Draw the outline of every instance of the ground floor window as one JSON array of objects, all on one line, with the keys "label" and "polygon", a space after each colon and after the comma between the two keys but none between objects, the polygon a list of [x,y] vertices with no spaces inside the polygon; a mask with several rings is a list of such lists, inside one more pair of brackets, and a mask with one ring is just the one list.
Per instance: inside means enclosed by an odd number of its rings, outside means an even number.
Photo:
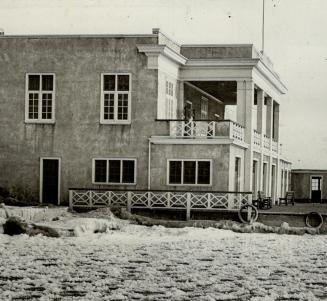
[{"label": "ground floor window", "polygon": [[101,158],[93,159],[93,183],[98,184],[136,184],[136,159],[131,159]]},{"label": "ground floor window", "polygon": [[211,164],[212,164],[211,160],[189,160],[184,159],[182,160],[168,160],[168,184],[171,185],[211,185]]}]

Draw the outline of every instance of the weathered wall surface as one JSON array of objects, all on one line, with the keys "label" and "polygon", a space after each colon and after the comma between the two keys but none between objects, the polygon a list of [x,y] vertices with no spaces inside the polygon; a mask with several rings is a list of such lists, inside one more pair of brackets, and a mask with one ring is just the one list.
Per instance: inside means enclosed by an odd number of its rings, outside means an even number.
[{"label": "weathered wall surface", "polygon": [[[157,84],[157,70],[147,70],[146,65],[146,56],[137,52],[136,44],[157,43],[156,37],[105,38],[101,37],[91,38],[84,37],[76,38],[18,38],[2,37],[0,41],[0,168],[0,185],[28,198],[39,199],[39,181],[40,157],[61,157],[61,200],[67,200],[69,187],[100,187],[91,185],[92,157],[137,157],[137,184],[134,188],[146,188],[147,168],[148,137],[155,134],[158,123],[153,123],[156,116]],[[132,76],[132,121],[130,125],[100,125],[100,80],[102,72],[130,72]],[[56,76],[56,121],[54,125],[42,124],[24,124],[25,96],[25,73],[53,72]],[[118,185],[110,188],[120,188]]]},{"label": "weathered wall surface", "polygon": [[311,177],[314,176],[318,176],[322,177],[322,179],[321,183],[322,187],[321,197],[324,201],[325,200],[327,199],[327,173],[325,172],[309,173],[311,172],[305,173],[300,173],[292,172],[291,177],[291,190],[296,192],[295,193],[295,199],[302,200],[310,200],[311,196]]},{"label": "weathered wall surface", "polygon": [[221,46],[203,46],[199,47],[193,46],[187,46],[185,45],[181,47],[181,54],[188,58],[192,59],[215,58],[252,58],[253,52],[253,45],[243,45]]},{"label": "weathered wall surface", "polygon": [[[208,191],[212,190],[217,191],[228,191],[229,171],[229,159],[230,145],[161,145],[151,144],[151,189],[185,190],[196,191]],[[212,187],[202,186],[181,186],[167,185],[167,159],[212,159]]]}]

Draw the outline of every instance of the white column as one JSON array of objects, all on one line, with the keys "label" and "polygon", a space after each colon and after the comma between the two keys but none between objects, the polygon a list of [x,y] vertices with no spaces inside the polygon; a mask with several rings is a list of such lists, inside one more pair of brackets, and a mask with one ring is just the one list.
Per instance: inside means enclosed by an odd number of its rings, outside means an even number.
[{"label": "white column", "polygon": [[252,80],[237,81],[237,118],[238,122],[245,127],[245,141],[249,147],[245,152],[244,165],[244,191],[252,191],[252,177],[253,155],[252,146],[253,136],[252,113],[252,109],[254,102],[254,84]]},{"label": "white column", "polygon": [[274,118],[273,126],[274,130],[274,140],[278,142],[279,140],[279,104],[276,102],[274,102],[273,110]]},{"label": "white column", "polygon": [[264,134],[263,130],[264,128],[263,124],[264,120],[264,100],[265,94],[263,90],[258,90],[257,97],[257,130],[261,135],[261,145],[260,158],[258,172],[259,177],[259,181],[258,190],[262,191],[263,189],[263,144]]},{"label": "white column", "polygon": [[184,82],[182,81],[178,81],[179,85],[177,101],[177,119],[181,119],[185,117],[184,114]]},{"label": "white column", "polygon": [[268,169],[268,188],[267,186],[268,195],[272,196],[271,185],[272,187],[272,155],[271,157],[272,142],[273,118],[273,101],[271,97],[268,97],[267,100],[267,115],[266,122],[267,120],[266,129],[266,134],[269,138],[270,142],[269,154]]}]

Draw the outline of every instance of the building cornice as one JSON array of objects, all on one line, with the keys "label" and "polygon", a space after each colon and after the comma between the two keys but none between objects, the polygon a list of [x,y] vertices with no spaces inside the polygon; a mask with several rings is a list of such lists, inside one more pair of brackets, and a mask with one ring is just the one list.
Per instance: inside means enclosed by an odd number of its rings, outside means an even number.
[{"label": "building cornice", "polygon": [[203,68],[228,67],[253,67],[258,63],[259,59],[188,59],[184,67],[183,68],[199,67]]},{"label": "building cornice", "polygon": [[186,63],[187,59],[182,55],[176,52],[170,48],[166,45],[146,44],[136,44],[137,48],[139,52],[145,53],[145,55],[149,58],[157,58],[161,55],[171,60],[180,65],[184,65]]}]

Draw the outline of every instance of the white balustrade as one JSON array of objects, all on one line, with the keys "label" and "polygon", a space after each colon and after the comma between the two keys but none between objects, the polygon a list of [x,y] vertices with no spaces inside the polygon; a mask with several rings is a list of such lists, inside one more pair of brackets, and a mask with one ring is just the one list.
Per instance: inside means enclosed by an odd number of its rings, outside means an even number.
[{"label": "white balustrade", "polygon": [[263,145],[265,149],[270,150],[270,138],[265,135],[263,137]]},{"label": "white balustrade", "polygon": [[234,139],[238,141],[244,142],[244,127],[232,121],[195,121],[193,120],[185,121],[179,120],[181,121],[170,121],[170,137],[187,138],[201,138],[224,137],[228,137]]},{"label": "white balustrade", "polygon": [[82,207],[94,208],[105,207],[127,207],[128,209],[135,208],[153,208],[176,209],[185,209],[189,210],[194,209],[214,210],[225,209],[238,209],[245,204],[252,203],[252,193],[236,192],[181,192],[151,191],[116,191],[94,190],[86,190],[70,189],[69,194],[70,199],[69,202],[71,208]]},{"label": "white balustrade", "polygon": [[232,121],[230,123],[231,130],[230,133],[231,133],[231,137],[230,138],[236,139],[236,140],[244,142],[244,127]]},{"label": "white balustrade", "polygon": [[272,141],[272,145],[271,146],[272,152],[277,153],[278,153],[278,143],[276,141]]},{"label": "white balustrade", "polygon": [[216,122],[214,121],[196,121],[190,120],[188,121],[170,121],[170,136],[177,137],[189,138],[214,137],[215,135],[215,126]]}]

